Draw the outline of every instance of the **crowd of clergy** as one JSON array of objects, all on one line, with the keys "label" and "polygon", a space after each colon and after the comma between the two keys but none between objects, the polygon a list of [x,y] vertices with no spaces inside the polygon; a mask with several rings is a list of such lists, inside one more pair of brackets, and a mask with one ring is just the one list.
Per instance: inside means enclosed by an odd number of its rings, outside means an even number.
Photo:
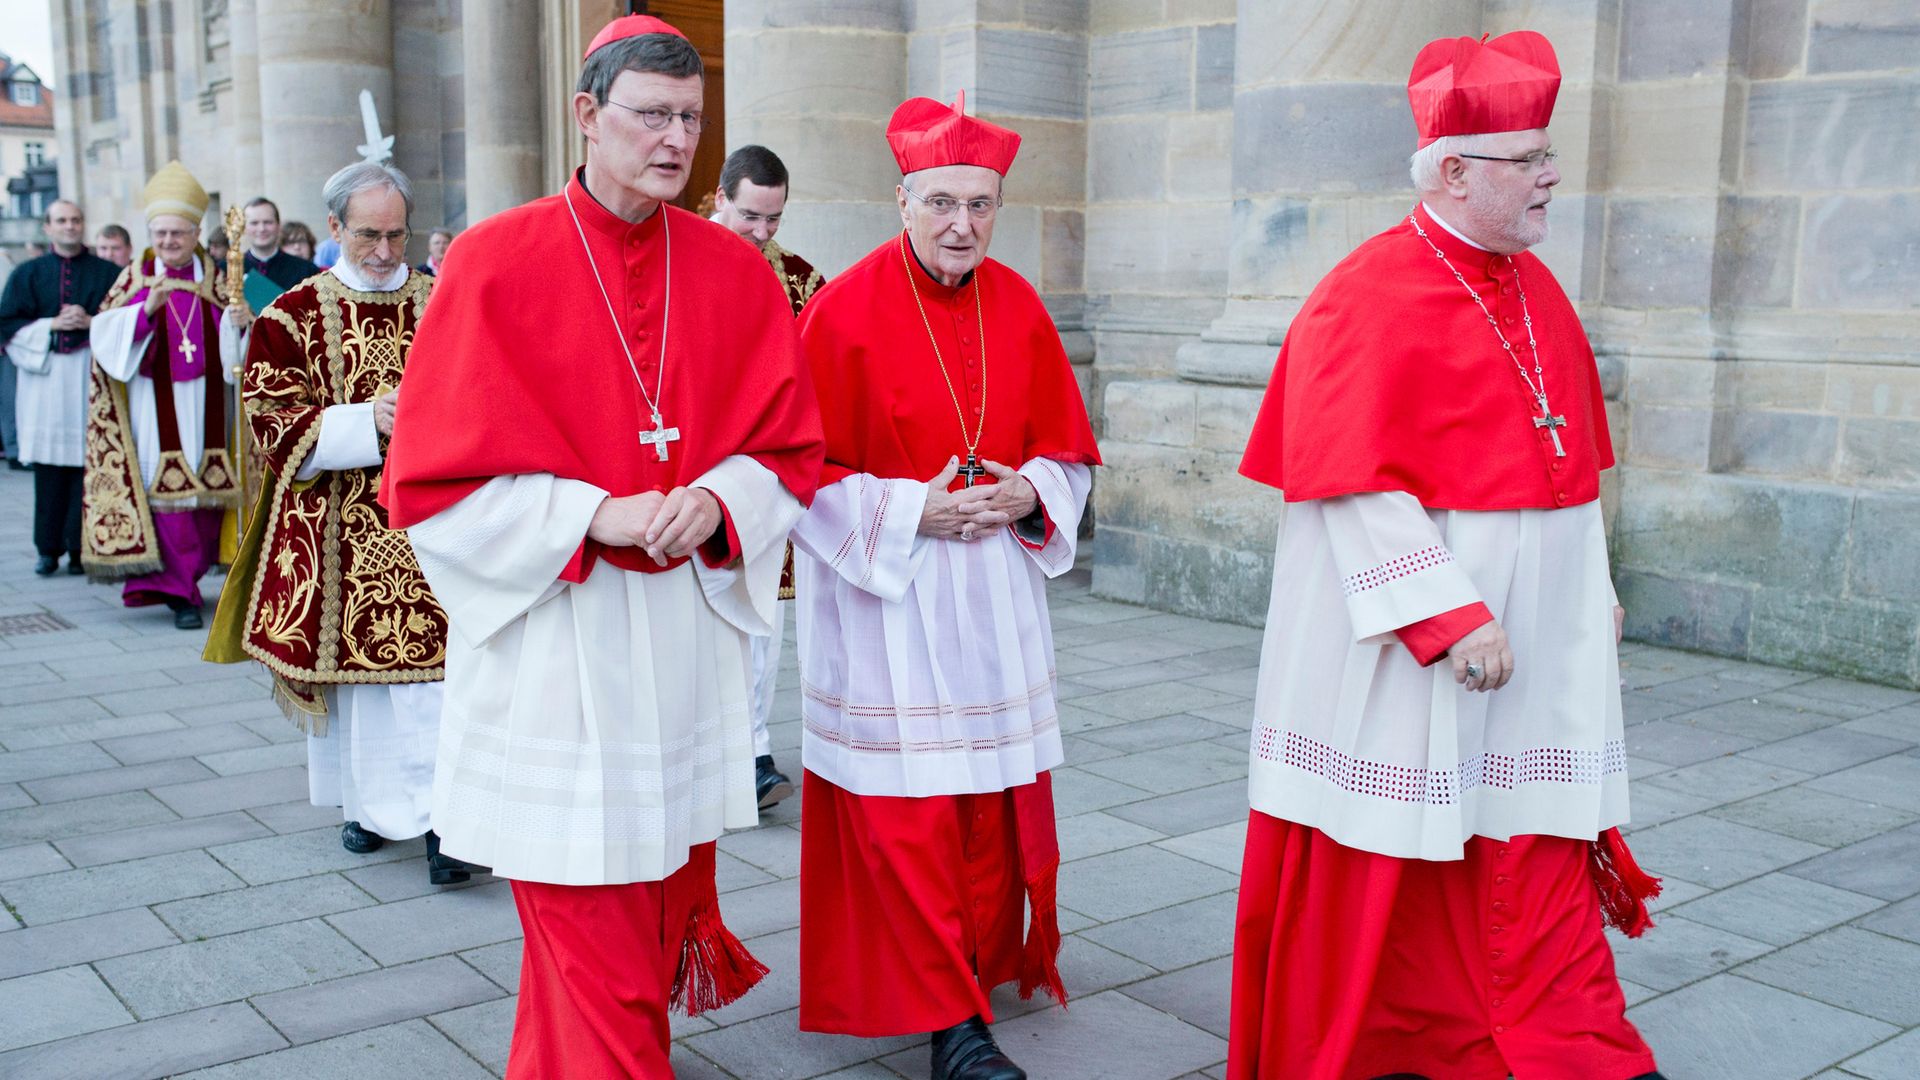
[{"label": "crowd of clergy", "polygon": [[[993,1039],[995,987],[1069,1000],[1056,903],[1060,870],[1051,778],[1063,755],[1046,583],[1075,567],[1099,449],[1061,339],[1032,283],[988,253],[1022,139],[1016,132],[926,97],[903,102],[887,124],[901,228],[831,280],[777,243],[790,177],[773,151],[750,145],[729,155],[707,213],[677,208],[703,128],[704,72],[698,52],[667,22],[637,14],[613,20],[589,46],[570,106],[587,158],[560,192],[431,240],[427,263],[408,266],[413,191],[390,164],[362,160],[326,181],[323,251],[259,197],[201,245],[208,194],[178,161],[147,183],[145,249],[111,225],[89,240],[81,208],[63,200],[46,212],[49,252],[14,271],[0,300],[0,342],[18,379],[7,453],[33,469],[36,570],[117,583],[128,607],[165,606],[183,630],[203,627],[203,576],[225,566],[204,656],[264,665],[285,715],[306,734],[312,803],[342,808],[341,844],[357,853],[424,836],[431,883],[508,878],[525,937],[509,1078],[671,1077],[669,1011],[697,1015],[745,995],[768,971],[724,925],[714,841],[798,790],[801,801],[799,1028],[868,1038],[928,1034],[935,1080],[1016,1080],[1027,1075]],[[1621,623],[1599,514],[1599,472],[1614,463],[1593,355],[1573,305],[1537,256],[1558,174],[1547,131],[1561,75],[1548,40],[1526,31],[1431,42],[1411,62],[1414,206],[1328,272],[1291,323],[1240,469],[1285,499],[1250,738],[1250,811],[1234,943],[1229,1078],[1627,1080],[1660,1075],[1624,1004],[1603,925],[1639,935],[1658,882],[1636,867],[1617,829],[1629,819],[1617,651]],[[801,686],[798,785],[775,763],[768,732],[791,603]]]}]

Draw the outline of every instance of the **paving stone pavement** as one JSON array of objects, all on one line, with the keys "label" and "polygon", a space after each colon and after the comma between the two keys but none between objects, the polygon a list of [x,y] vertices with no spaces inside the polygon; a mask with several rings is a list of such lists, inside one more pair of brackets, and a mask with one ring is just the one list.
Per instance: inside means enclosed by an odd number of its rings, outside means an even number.
[{"label": "paving stone pavement", "polygon": [[[199,663],[202,634],[176,631],[164,609],[123,610],[116,589],[30,575],[29,477],[0,471],[0,617],[52,613],[74,628],[0,636],[0,1077],[496,1077],[506,1062],[520,958],[519,931],[505,882],[438,891],[427,884],[418,841],[355,857],[337,844],[338,811],[307,806],[303,746],[272,703],[258,666]],[[1674,1080],[1920,1077],[1920,694],[1630,644],[1624,652],[1637,854],[1668,882],[1653,933],[1614,944],[1631,1011]],[[1052,589],[1068,765],[1057,773],[1068,1011],[997,994],[999,1039],[1038,1079],[1223,1077],[1234,897],[1245,816],[1245,734],[1258,657],[1258,632],[1103,601],[1073,574]],[[796,1031],[798,797],[721,841],[720,880],[728,922],[775,971],[761,988],[725,1011],[676,1024],[675,1065],[681,1078],[926,1077],[925,1039],[853,1040]],[[781,764],[797,771],[797,692],[789,647],[772,734]]]}]

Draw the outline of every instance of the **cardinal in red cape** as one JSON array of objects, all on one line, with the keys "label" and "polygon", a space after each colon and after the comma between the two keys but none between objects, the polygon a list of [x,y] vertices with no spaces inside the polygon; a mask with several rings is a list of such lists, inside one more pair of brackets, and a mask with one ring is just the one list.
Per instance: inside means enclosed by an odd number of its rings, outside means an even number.
[{"label": "cardinal in red cape", "polygon": [[1235,939],[1228,1075],[1233,1080],[1362,1080],[1389,1075],[1610,1080],[1656,1076],[1653,1054],[1625,1015],[1602,919],[1635,936],[1649,926],[1643,901],[1659,887],[1636,867],[1616,827],[1629,820],[1617,649],[1622,617],[1608,571],[1598,472],[1614,464],[1594,356],[1572,304],[1531,248],[1545,239],[1551,190],[1560,181],[1547,129],[1560,78],[1551,44],[1524,30],[1497,38],[1437,40],[1419,52],[1408,87],[1421,142],[1411,165],[1420,200],[1398,224],[1363,244],[1320,281],[1290,326],[1240,470],[1286,496],[1252,729],[1249,825]]},{"label": "cardinal in red cape", "polygon": [[720,226],[665,204],[682,191],[702,126],[703,68],[694,47],[658,18],[615,19],[588,51],[571,115],[588,142],[587,162],[560,193],[484,220],[459,238],[420,325],[400,388],[382,495],[394,528],[405,528],[451,626],[432,816],[444,852],[509,877],[527,941],[508,1077],[670,1076],[668,1006],[696,1013],[739,997],[766,971],[722,925],[715,895],[715,838],[756,821],[746,673],[748,634],[767,634],[787,533],[817,486],[823,433],[785,295],[764,258]]},{"label": "cardinal in red cape", "polygon": [[1072,568],[1081,515],[1098,455],[1082,398],[1056,329],[1031,284],[986,254],[1019,135],[931,99],[910,99],[894,113],[887,135],[904,177],[895,192],[904,228],[818,292],[800,317],[801,340],[818,388],[828,455],[817,499],[794,531],[803,730],[801,1029],[872,1037],[931,1032],[935,1080],[1011,1080],[1025,1075],[993,1043],[988,991],[1010,980],[1065,1000],[1055,960],[1060,941],[1054,899],[1058,860],[1049,771],[1063,762],[1044,582]]}]

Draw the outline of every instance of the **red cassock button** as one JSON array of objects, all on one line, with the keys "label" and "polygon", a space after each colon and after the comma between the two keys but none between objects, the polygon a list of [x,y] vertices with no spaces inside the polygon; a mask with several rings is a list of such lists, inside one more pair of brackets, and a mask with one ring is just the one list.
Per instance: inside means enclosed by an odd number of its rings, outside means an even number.
[{"label": "red cassock button", "polygon": [[1556,492],[1555,500],[1557,504],[1564,505],[1567,503],[1568,499],[1567,495],[1563,492]]}]

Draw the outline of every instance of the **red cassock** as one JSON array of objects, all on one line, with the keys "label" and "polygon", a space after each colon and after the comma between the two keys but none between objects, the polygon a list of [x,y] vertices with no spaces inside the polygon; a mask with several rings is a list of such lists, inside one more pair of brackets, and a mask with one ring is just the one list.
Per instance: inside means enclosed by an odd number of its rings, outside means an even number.
[{"label": "red cassock", "polygon": [[[1643,901],[1659,887],[1638,870],[1616,829],[1591,842],[1541,836],[1470,840],[1463,860],[1446,863],[1396,859],[1340,845],[1316,830],[1254,811],[1249,827],[1235,944],[1229,1071],[1231,1080],[1364,1080],[1398,1071],[1459,1080],[1523,1077],[1622,1080],[1653,1070],[1653,1056],[1625,1015],[1601,918],[1635,936],[1649,925]],[[1596,364],[1577,312],[1542,262],[1533,254],[1493,255],[1454,236],[1421,207],[1412,216],[1486,305],[1485,314],[1407,220],[1364,243],[1323,278],[1289,328],[1240,470],[1298,502],[1367,492],[1406,492],[1430,510],[1552,510],[1598,499],[1600,471],[1614,463]],[[1424,663],[1491,615],[1479,603],[1399,629],[1403,643]],[[1528,315],[1552,412],[1565,427],[1538,427],[1539,405],[1488,323],[1490,315],[1531,374]]]},{"label": "red cassock", "polygon": [[[988,991],[1017,978],[1025,995],[1039,985],[1065,1000],[1054,961],[1059,942],[1054,896],[1059,861],[1049,775],[1006,792],[920,798],[861,796],[808,773],[804,779],[801,920],[801,1029],[871,1036],[924,1032],[950,1026],[977,1014],[991,1020]],[[929,277],[901,235],[884,243],[816,294],[798,321],[804,350],[813,373],[828,445],[822,485],[856,474],[927,480],[967,452],[957,400],[970,434],[986,416],[978,456],[1015,468],[1038,456],[1095,466],[1100,461],[1084,402],[1053,322],[1029,282],[990,258],[966,282],[950,288]],[[1033,913],[1022,944],[1022,892]],[[945,362],[946,378],[935,359],[929,329]]]},{"label": "red cassock", "polygon": [[[820,469],[822,439],[790,308],[764,257],[719,225],[669,206],[633,225],[604,209],[575,176],[566,189],[580,228],[560,195],[490,217],[458,239],[411,345],[381,495],[395,529],[438,514],[494,477],[543,472],[590,483],[617,497],[690,484],[731,455],[748,455],[773,472],[803,504],[811,500]],[[509,1076],[668,1076],[665,1014],[670,1000],[693,1013],[728,1002],[765,973],[719,922],[711,843],[693,848],[688,864],[665,881],[571,886],[514,882],[528,947]],[[666,571],[632,548],[608,548],[588,539],[561,577],[582,582],[598,558],[630,572]],[[677,439],[663,462],[637,435],[656,426],[619,343],[621,336]],[[582,247],[582,231],[598,269],[599,283]],[[671,318],[666,283],[671,246]]]}]

